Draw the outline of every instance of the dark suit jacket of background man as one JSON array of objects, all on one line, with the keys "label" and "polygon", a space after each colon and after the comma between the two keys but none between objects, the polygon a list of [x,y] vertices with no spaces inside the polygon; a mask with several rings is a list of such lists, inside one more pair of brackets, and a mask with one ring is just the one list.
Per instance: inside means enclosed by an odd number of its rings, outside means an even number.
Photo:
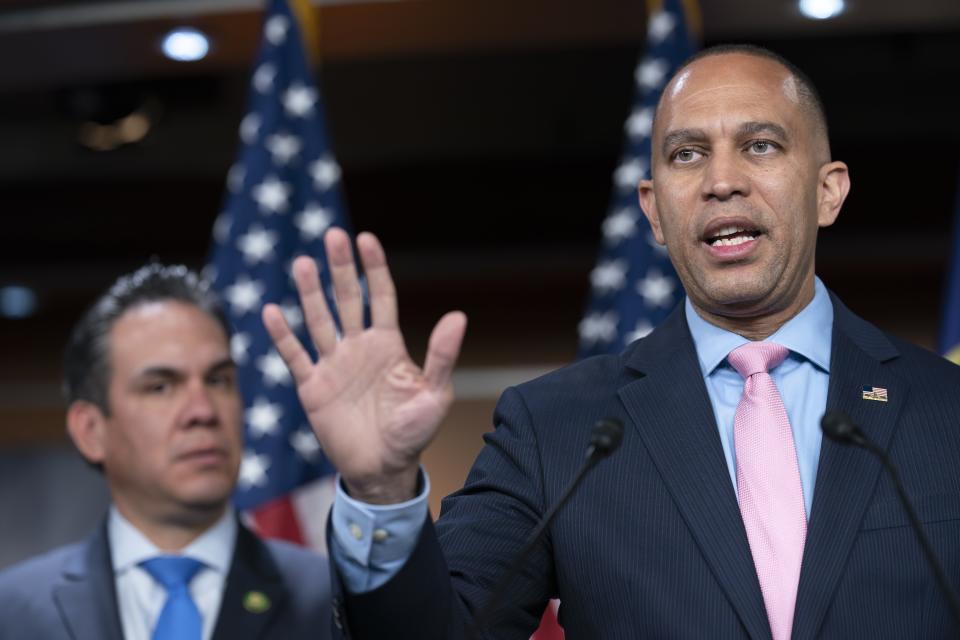
[{"label": "dark suit jacket of background man", "polygon": [[[59,548],[14,566],[0,574],[0,640],[119,640],[123,638],[105,524],[83,542]],[[224,594],[212,640],[326,640],[332,637],[329,573],[326,558],[286,543],[260,540],[240,524],[234,555],[226,581]],[[262,592],[270,601],[270,608],[261,613],[248,611],[243,604],[245,595],[252,591]]]},{"label": "dark suit jacket of background man", "polygon": [[[617,355],[589,359],[505,392],[495,413],[496,431],[489,435],[464,488],[446,499],[436,527],[425,525],[412,557],[396,577],[370,594],[347,596],[335,575],[335,607],[340,607],[353,638],[460,639],[467,608],[477,609],[547,507],[553,504],[581,464],[592,424],[607,415],[621,419],[626,426],[622,447],[589,474],[526,563],[503,603],[513,623],[499,623],[485,638],[526,640],[550,596],[561,598],[559,618],[570,640],[655,638],[770,639],[761,592],[711,406],[682,305],[657,330]],[[867,452],[823,440],[798,592],[793,638],[955,638],[949,613],[882,465]],[[933,354],[887,335],[850,312],[832,295],[835,312],[827,409],[847,412],[893,458],[953,584],[960,585],[960,368]],[[888,402],[862,399],[864,385],[888,389]]]}]

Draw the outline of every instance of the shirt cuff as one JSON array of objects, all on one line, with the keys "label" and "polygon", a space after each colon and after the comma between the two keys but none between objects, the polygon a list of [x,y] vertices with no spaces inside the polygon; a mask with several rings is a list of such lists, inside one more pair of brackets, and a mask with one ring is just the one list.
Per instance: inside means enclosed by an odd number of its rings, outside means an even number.
[{"label": "shirt cuff", "polygon": [[336,493],[331,516],[334,541],[345,558],[372,571],[394,568],[398,571],[409,557],[415,546],[428,511],[429,477],[421,466],[419,485],[422,489],[414,499],[405,502],[387,505],[375,505],[361,502],[349,496],[344,488],[339,473],[336,479]]}]

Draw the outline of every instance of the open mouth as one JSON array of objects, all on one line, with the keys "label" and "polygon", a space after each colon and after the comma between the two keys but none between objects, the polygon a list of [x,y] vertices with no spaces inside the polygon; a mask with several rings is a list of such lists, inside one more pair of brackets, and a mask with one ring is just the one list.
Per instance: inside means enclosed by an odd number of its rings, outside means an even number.
[{"label": "open mouth", "polygon": [[740,245],[755,239],[760,236],[762,232],[758,229],[750,227],[737,225],[727,225],[710,232],[704,240],[707,244],[713,247],[735,246]]}]

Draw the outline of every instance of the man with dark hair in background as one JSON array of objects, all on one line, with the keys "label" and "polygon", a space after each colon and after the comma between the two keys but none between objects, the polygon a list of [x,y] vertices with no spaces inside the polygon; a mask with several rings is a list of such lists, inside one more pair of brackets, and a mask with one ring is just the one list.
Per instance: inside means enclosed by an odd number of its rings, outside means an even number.
[{"label": "man with dark hair in background", "polygon": [[[331,550],[342,595],[342,616],[353,638],[526,640],[550,598],[561,598],[559,620],[571,639],[616,638],[806,639],[819,638],[944,638],[955,634],[952,618],[880,462],[865,451],[821,439],[820,418],[827,411],[845,411],[898,466],[954,585],[960,576],[960,368],[882,331],[851,313],[814,274],[817,229],[834,224],[850,187],[847,166],[831,158],[823,110],[809,81],[776,55],[756,48],[735,46],[707,50],[679,70],[663,92],[654,123],[651,180],[640,181],[639,198],[657,241],[666,246],[688,297],[658,328],[617,355],[594,357],[505,391],[494,414],[495,424],[462,489],[446,499],[435,526],[426,507],[429,483],[419,461],[453,399],[451,376],[467,323],[461,312],[445,315],[433,331],[422,371],[408,356],[398,325],[396,295],[381,245],[370,233],[356,238],[368,285],[372,325],[364,329],[362,295],[348,239],[340,230],[327,232],[326,246],[342,330],[339,336],[311,260],[302,257],[293,265],[307,324],[320,359],[313,361],[272,304],[264,308],[264,321],[293,374],[310,423],[341,476],[331,519]],[[592,425],[608,416],[626,425],[621,448],[587,477],[536,546],[523,559],[499,611],[475,630],[476,617],[548,508],[555,504],[582,461]]]},{"label": "man with dark hair in background", "polygon": [[29,639],[222,640],[266,638],[329,638],[331,629],[328,565],[324,558],[286,543],[260,540],[240,523],[230,503],[242,454],[242,407],[229,348],[229,328],[217,298],[203,281],[184,267],[151,264],[119,279],[77,323],[64,354],[68,434],[84,458],[102,471],[113,501],[104,523],[88,539],[29,560],[0,573],[0,637]]}]

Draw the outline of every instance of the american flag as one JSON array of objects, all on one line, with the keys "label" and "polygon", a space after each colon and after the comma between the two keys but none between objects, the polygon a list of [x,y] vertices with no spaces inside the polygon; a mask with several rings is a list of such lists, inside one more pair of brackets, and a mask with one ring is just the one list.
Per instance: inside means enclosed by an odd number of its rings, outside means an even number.
[{"label": "american flag", "polygon": [[[655,242],[650,228],[638,204],[637,185],[640,179],[648,178],[651,164],[651,136],[655,108],[665,84],[676,70],[694,51],[688,20],[696,9],[693,3],[680,0],[663,0],[649,16],[646,50],[635,70],[636,93],[633,109],[625,124],[626,140],[623,157],[614,174],[614,190],[607,216],[602,225],[603,239],[597,263],[590,275],[591,297],[586,313],[579,326],[579,356],[584,357],[604,353],[617,353],[634,340],[644,336],[663,320],[682,297],[683,290],[664,248]],[[684,5],[689,5],[685,16]]]},{"label": "american flag", "polygon": [[339,187],[340,169],[333,156],[321,106],[320,96],[305,55],[299,23],[285,0],[271,0],[264,20],[261,47],[251,82],[248,111],[241,123],[239,161],[229,170],[224,210],[215,223],[211,275],[224,300],[234,329],[230,348],[238,367],[240,388],[245,404],[245,446],[235,499],[238,509],[262,536],[283,538],[324,551],[324,523],[333,495],[333,468],[325,457],[302,411],[292,378],[261,323],[260,312],[265,302],[279,303],[289,323],[305,343],[309,345],[290,272],[291,261],[303,253],[318,259],[327,292],[330,286],[321,238],[330,225],[345,227],[347,222]]},{"label": "american flag", "polygon": [[863,386],[862,391],[862,398],[866,400],[873,400],[885,402],[888,400],[887,389],[873,386]]},{"label": "american flag", "polygon": [[944,307],[940,338],[940,350],[943,355],[956,364],[960,364],[960,188],[958,188],[953,231],[953,240],[952,253],[946,276],[944,299]]},{"label": "american flag", "polygon": [[[591,297],[586,313],[579,326],[579,357],[607,353],[618,353],[629,343],[649,333],[672,309],[682,297],[683,290],[664,248],[657,244],[638,203],[637,186],[640,179],[649,177],[652,127],[655,108],[665,84],[677,69],[694,51],[685,4],[694,12],[697,8],[692,0],[665,0],[649,4],[646,49],[634,72],[636,90],[633,108],[625,123],[626,142],[623,157],[613,176],[614,190],[609,209],[602,225],[603,239],[597,263],[591,274]],[[561,640],[564,633],[554,619],[559,604],[554,600],[544,614],[540,629],[531,640]]]}]

